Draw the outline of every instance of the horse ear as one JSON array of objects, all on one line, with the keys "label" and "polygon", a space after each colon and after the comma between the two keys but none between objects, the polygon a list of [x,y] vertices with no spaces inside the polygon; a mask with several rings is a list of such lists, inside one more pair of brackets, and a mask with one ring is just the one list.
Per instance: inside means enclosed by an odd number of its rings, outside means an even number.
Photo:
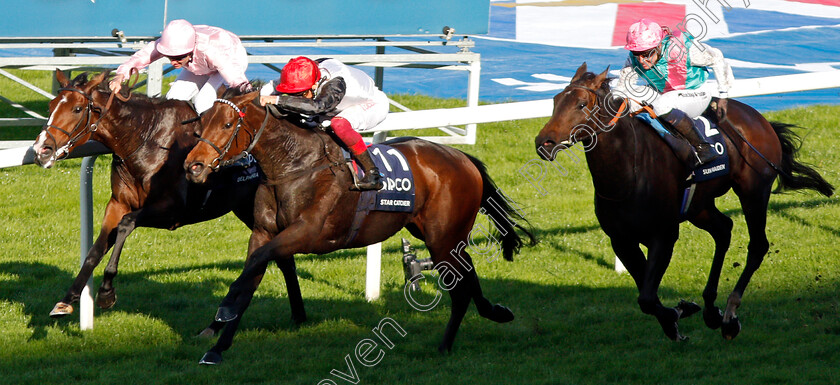
[{"label": "horse ear", "polygon": [[253,102],[258,95],[259,97],[259,92],[250,92],[245,94],[238,96],[234,98],[234,102],[241,108],[248,104],[249,103]]},{"label": "horse ear", "polygon": [[595,80],[596,88],[600,88],[607,79],[609,71],[609,65],[603,72],[596,76]]},{"label": "horse ear", "polygon": [[89,93],[104,80],[107,76],[109,72],[110,71],[105,71],[96,76],[89,81],[85,86],[85,92]]},{"label": "horse ear", "polygon": [[579,79],[581,78],[581,76],[587,72],[587,66],[586,62],[583,62],[583,63],[577,70],[571,81],[573,83]]},{"label": "horse ear", "polygon": [[67,87],[70,81],[61,69],[56,68],[55,73],[56,79],[62,87]]}]

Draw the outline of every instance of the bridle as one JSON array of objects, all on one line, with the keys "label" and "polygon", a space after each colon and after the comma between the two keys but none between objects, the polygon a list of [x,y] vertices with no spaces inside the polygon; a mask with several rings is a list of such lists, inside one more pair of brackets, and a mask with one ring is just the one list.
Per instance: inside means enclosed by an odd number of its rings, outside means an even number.
[{"label": "bridle", "polygon": [[[49,130],[51,128],[59,131],[70,139],[64,145],[55,150],[53,157],[57,160],[63,159],[69,155],[69,149],[73,147],[77,141],[83,137],[96,131],[99,123],[107,112],[115,94],[116,93],[112,93],[104,110],[94,105],[92,96],[82,90],[75,88],[64,87],[59,89],[59,93],[66,91],[75,92],[83,96],[86,100],[87,104],[84,110],[84,117],[79,120],[73,128],[69,131],[52,124],[45,124],[42,128],[42,133],[44,133],[52,140],[55,145],[58,145],[58,141],[55,137]],[[92,116],[93,112],[99,114],[98,119],[91,124]]]},{"label": "bridle", "polygon": [[[62,128],[52,124],[45,123],[42,129],[42,133],[44,133],[52,140],[54,145],[58,146],[58,142],[55,136],[48,130],[51,128],[59,131],[69,138],[68,142],[59,148],[56,149],[52,156],[53,160],[61,160],[65,158],[69,155],[69,149],[73,147],[77,141],[84,137],[97,131],[98,125],[110,109],[115,96],[124,101],[128,101],[132,96],[124,97],[112,91],[103,109],[94,105],[93,96],[78,88],[72,87],[63,87],[58,90],[59,95],[62,92],[74,92],[83,96],[87,102],[84,113],[86,115],[78,121],[72,130],[68,131]],[[90,123],[94,112],[100,116],[92,123]],[[129,79],[138,71],[133,68],[129,75]]]},{"label": "bridle", "polygon": [[[627,100],[626,98],[622,100],[622,103],[611,119],[606,125],[608,127],[613,127],[624,114],[624,113],[627,108]],[[597,101],[599,96],[597,91],[589,87],[578,85],[570,85],[567,87],[582,89],[592,94],[595,98],[594,106],[598,106]],[[649,112],[652,113],[652,111]]]},{"label": "bridle", "polygon": [[230,165],[249,155],[255,146],[266,127],[270,112],[266,111],[266,115],[259,130],[252,136],[251,141],[247,148],[237,155],[228,160],[223,160],[230,150],[238,135],[245,123],[244,119],[246,106],[241,109],[234,103],[226,99],[215,99],[213,103],[221,103],[230,106],[237,114],[237,120],[234,132],[222,149],[212,142],[196,134],[199,141],[207,144],[213,148],[218,154],[216,158],[212,160],[209,166],[213,171],[217,171],[221,167]]},{"label": "bridle", "polygon": [[[608,131],[612,130],[619,119],[623,117],[628,107],[628,99],[624,97],[621,104],[606,126],[603,127],[595,132],[595,136]],[[635,130],[631,130],[633,133],[633,185],[637,184],[637,178],[638,152],[634,149],[638,140]],[[576,88],[585,90],[592,94],[595,98],[594,106],[601,108],[597,103],[599,96],[597,91],[589,87],[578,85],[569,85],[568,87]],[[621,197],[609,197],[604,195],[596,190],[596,194],[603,199],[614,201],[621,201],[627,199],[632,192],[632,188],[627,190],[627,193]],[[656,119],[656,116],[651,108],[645,104],[639,103],[649,113]],[[633,116],[643,111],[643,110],[628,113],[629,116]],[[607,127],[609,129],[603,129]]]}]

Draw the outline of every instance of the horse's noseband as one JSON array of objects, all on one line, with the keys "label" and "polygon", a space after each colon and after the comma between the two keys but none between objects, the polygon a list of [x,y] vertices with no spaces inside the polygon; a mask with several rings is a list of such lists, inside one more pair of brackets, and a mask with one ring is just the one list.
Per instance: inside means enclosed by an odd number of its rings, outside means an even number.
[{"label": "horse's noseband", "polygon": [[266,125],[269,114],[267,112],[265,118],[258,132],[253,136],[250,144],[244,151],[228,160],[223,160],[229,151],[237,137],[244,123],[245,112],[228,99],[215,99],[213,102],[225,104],[233,108],[238,116],[235,130],[223,148],[218,147],[217,145],[197,134],[196,135],[199,141],[207,144],[213,148],[218,154],[216,158],[212,160],[209,166],[213,171],[217,171],[221,167],[227,166],[232,164],[243,158],[247,157],[253,149],[262,133]]},{"label": "horse's noseband", "polygon": [[[61,132],[66,135],[69,139],[67,143],[55,151],[56,160],[64,159],[69,153],[69,149],[82,137],[88,134],[96,131],[99,122],[104,114],[101,108],[97,107],[93,104],[93,97],[80,89],[65,87],[59,89],[59,93],[66,91],[78,93],[86,98],[87,104],[85,108],[85,116],[78,121],[72,130],[68,131],[62,128],[52,124],[45,124],[42,128],[42,132],[46,133],[56,146],[58,146],[58,142],[54,135],[50,133],[49,129],[52,128]],[[98,120],[92,124],[90,124],[92,113],[97,113],[101,115]]]}]

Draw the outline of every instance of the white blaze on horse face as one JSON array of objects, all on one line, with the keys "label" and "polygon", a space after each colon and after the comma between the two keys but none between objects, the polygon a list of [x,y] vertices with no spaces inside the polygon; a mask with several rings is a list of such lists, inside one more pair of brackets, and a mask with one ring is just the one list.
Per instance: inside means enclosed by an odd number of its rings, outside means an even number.
[{"label": "white blaze on horse face", "polygon": [[51,125],[53,121],[54,117],[56,111],[58,111],[60,106],[67,101],[66,95],[62,96],[61,100],[59,102],[56,106],[56,107],[50,115],[50,116],[46,124]]},{"label": "white blaze on horse face", "polygon": [[[43,130],[37,137],[33,147],[35,154],[40,154],[41,150],[45,147],[48,136],[46,130]],[[59,109],[61,105],[68,101],[66,97],[67,96],[63,96],[56,106],[56,107],[50,115],[46,125],[48,128],[53,123],[55,114]],[[50,168],[54,163],[56,159],[55,151],[50,159],[41,166],[44,168]]]}]

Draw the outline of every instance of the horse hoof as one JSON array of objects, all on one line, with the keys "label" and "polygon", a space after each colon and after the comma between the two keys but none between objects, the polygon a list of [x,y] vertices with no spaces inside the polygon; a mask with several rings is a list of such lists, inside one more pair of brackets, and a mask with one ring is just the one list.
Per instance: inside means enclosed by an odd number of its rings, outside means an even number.
[{"label": "horse hoof", "polygon": [[214,337],[216,332],[212,329],[210,328],[206,328],[201,331],[200,331],[196,337],[199,338],[206,339],[210,339]]},{"label": "horse hoof", "polygon": [[445,344],[441,344],[438,348],[438,352],[442,355],[446,355],[450,353],[451,353],[451,346],[447,347]]},{"label": "horse hoof", "polygon": [[675,307],[679,314],[679,318],[681,319],[689,317],[701,311],[703,309],[699,305],[693,302],[690,302],[682,300]]},{"label": "horse hoof", "polygon": [[741,326],[739,321],[737,317],[733,317],[727,322],[723,322],[721,326],[721,330],[723,337],[727,340],[732,340],[738,335],[741,330]]},{"label": "horse hoof", "polygon": [[96,305],[102,309],[108,309],[112,308],[115,304],[117,298],[114,289],[108,290],[102,290],[101,287],[97,294],[96,299]]},{"label": "horse hoof", "polygon": [[51,311],[49,315],[53,318],[60,318],[69,315],[73,313],[74,309],[72,305],[61,302],[58,302]]},{"label": "horse hoof", "polygon": [[674,341],[681,341],[687,338],[679,334],[678,326],[679,312],[675,309],[670,309],[672,313],[661,316],[657,316],[657,320],[658,320],[666,336],[670,339]]},{"label": "horse hoof", "polygon": [[512,321],[515,317],[512,311],[508,308],[504,306],[498,304],[493,306],[493,310],[492,315],[490,319],[498,323],[506,323]]},{"label": "horse hoof", "polygon": [[221,354],[212,351],[208,351],[204,355],[199,362],[200,365],[217,365],[222,362],[222,358]]},{"label": "horse hoof", "polygon": [[703,318],[706,325],[708,328],[715,330],[721,327],[723,320],[723,315],[720,309],[716,307],[712,308],[707,308],[703,313]]},{"label": "horse hoof", "polygon": [[238,316],[235,310],[231,307],[219,307],[215,316],[215,320],[219,322],[229,322],[235,320]]}]

